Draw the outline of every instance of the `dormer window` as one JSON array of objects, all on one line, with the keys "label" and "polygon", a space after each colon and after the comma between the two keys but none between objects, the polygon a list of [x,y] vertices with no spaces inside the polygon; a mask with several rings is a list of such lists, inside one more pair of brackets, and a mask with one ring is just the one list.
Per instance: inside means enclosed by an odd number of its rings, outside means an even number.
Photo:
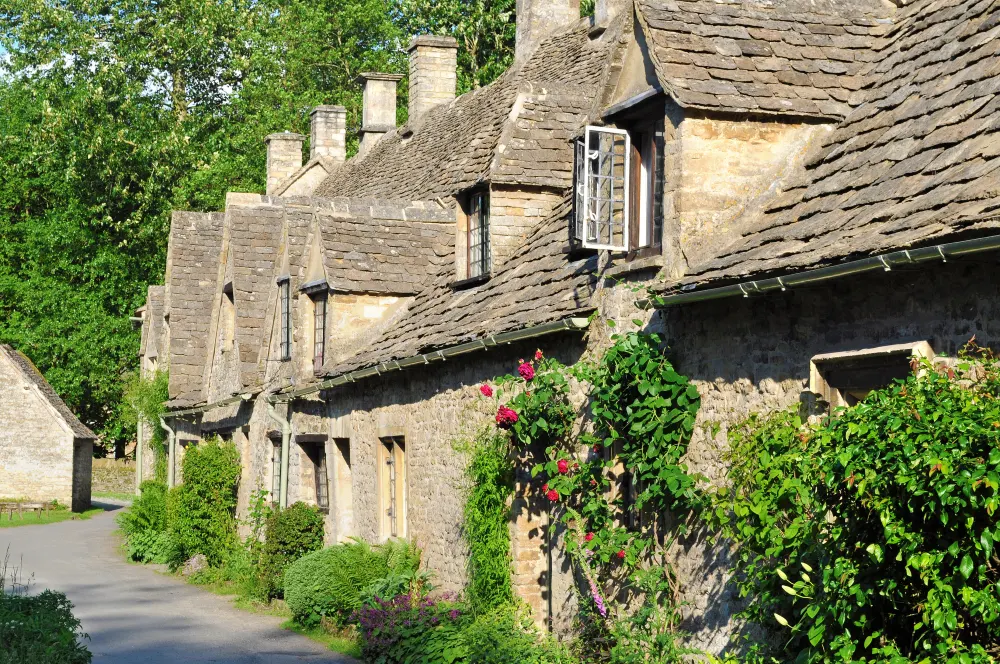
[{"label": "dormer window", "polygon": [[286,361],[291,360],[292,329],[290,305],[291,301],[290,294],[290,281],[288,277],[283,277],[278,280],[279,294],[280,322],[280,347],[279,351],[281,361]]},{"label": "dormer window", "polygon": [[489,219],[489,196],[487,191],[477,191],[469,194],[467,205],[467,216],[468,220],[467,233],[467,278],[472,279],[489,276],[491,257]]},{"label": "dormer window", "polygon": [[322,368],[324,362],[325,356],[326,324],[327,316],[327,293],[324,291],[310,296],[313,302],[314,336],[314,342],[313,363],[315,372],[319,372]]},{"label": "dormer window", "polygon": [[587,248],[635,254],[657,252],[662,242],[663,152],[663,115],[659,112],[649,117],[630,123],[628,129],[588,126],[583,137],[576,142],[574,215],[571,231],[573,238]]},{"label": "dormer window", "polygon": [[316,374],[320,372],[325,360],[325,348],[327,321],[328,285],[325,279],[320,279],[304,284],[300,290],[308,297],[312,305],[312,323],[313,369]]}]

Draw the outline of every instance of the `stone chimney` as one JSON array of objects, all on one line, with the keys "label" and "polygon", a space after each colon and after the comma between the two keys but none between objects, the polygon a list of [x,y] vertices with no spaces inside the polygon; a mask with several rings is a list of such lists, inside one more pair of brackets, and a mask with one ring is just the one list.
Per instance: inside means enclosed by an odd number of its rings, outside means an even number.
[{"label": "stone chimney", "polygon": [[632,0],[596,0],[595,4],[594,25],[598,27],[607,27],[613,19],[624,11],[631,11],[633,4]]},{"label": "stone chimney", "polygon": [[266,195],[272,195],[284,181],[302,167],[302,148],[306,137],[296,133],[284,132],[268,135],[265,140],[267,147],[267,166]]},{"label": "stone chimney", "polygon": [[324,157],[338,163],[343,163],[346,159],[346,109],[342,106],[321,105],[314,108],[310,114],[310,159]]},{"label": "stone chimney", "polygon": [[516,0],[516,32],[515,63],[524,62],[545,38],[565,28],[580,19],[580,0]]},{"label": "stone chimney", "polygon": [[409,46],[409,116],[410,122],[418,120],[430,109],[455,98],[457,83],[457,42],[453,37],[445,36],[420,35],[412,39]]},{"label": "stone chimney", "polygon": [[361,139],[358,152],[359,156],[364,155],[383,135],[396,127],[397,95],[397,82],[403,78],[400,74],[370,73],[361,73],[360,78],[363,83],[363,106],[361,134]]}]

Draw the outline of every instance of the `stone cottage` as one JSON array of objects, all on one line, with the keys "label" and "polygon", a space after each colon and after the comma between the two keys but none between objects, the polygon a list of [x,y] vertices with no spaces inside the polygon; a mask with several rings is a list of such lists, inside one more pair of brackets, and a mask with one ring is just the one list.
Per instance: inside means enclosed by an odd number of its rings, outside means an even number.
[{"label": "stone cottage", "polygon": [[[341,110],[322,106],[313,117],[309,160],[303,165],[303,135],[268,136],[268,194],[231,194],[223,214],[174,214],[159,335],[171,371],[168,434],[173,482],[184,447],[213,432],[233,440],[243,452],[242,509],[254,490],[266,490],[279,505],[302,500],[327,510],[327,539],[413,537],[442,587],[458,589],[466,579],[461,528],[463,462],[452,443],[486,421],[475,388],[539,348],[568,362],[598,353],[610,343],[606,321],[641,325],[667,338],[671,360],[699,386],[703,409],[686,463],[715,481],[724,481],[725,428],[748,413],[804,402],[848,405],[905,372],[911,355],[952,354],[974,334],[980,344],[995,344],[997,214],[998,8],[975,0],[821,1],[598,0],[594,18],[581,19],[572,0],[526,0],[518,5],[516,63],[493,84],[455,98],[455,42],[447,37],[419,36],[410,43],[409,121],[394,127],[396,75],[366,74],[362,152],[344,161]],[[515,586],[541,623],[564,627],[573,615],[572,575],[547,531],[547,508],[525,497],[526,482],[511,508]],[[726,550],[691,540],[675,553],[694,643],[718,652],[727,644],[737,599],[727,581]]]},{"label": "stone cottage", "polygon": [[8,345],[0,343],[0,498],[41,502],[56,501],[76,512],[89,508],[91,503],[91,477],[93,446],[96,437],[70,410],[28,358]]}]

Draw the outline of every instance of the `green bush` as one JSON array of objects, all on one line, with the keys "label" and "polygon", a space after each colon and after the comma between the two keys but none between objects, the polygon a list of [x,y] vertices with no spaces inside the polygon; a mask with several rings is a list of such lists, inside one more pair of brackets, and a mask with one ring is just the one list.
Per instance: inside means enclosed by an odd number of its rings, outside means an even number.
[{"label": "green bush", "polygon": [[362,592],[375,582],[390,575],[416,571],[419,565],[420,553],[414,545],[402,540],[392,540],[382,545],[373,547],[358,539],[307,554],[289,566],[286,572],[284,590],[285,600],[296,621],[303,624],[315,624],[324,616],[339,624],[345,624],[354,610],[360,609]]},{"label": "green bush", "polygon": [[123,534],[128,557],[132,560],[145,563],[167,563],[172,546],[167,530],[167,488],[165,484],[155,481],[146,481],[140,485],[140,495],[129,508],[117,517],[117,522]]},{"label": "green bush", "polygon": [[167,502],[167,518],[172,545],[169,563],[176,569],[197,553],[205,555],[210,565],[219,566],[231,548],[238,544],[235,513],[237,502],[237,493],[241,470],[239,453],[233,444],[212,440],[208,440],[186,450],[183,462],[183,483],[169,491]]},{"label": "green bush", "polygon": [[721,496],[714,515],[724,535],[738,543],[736,579],[742,594],[749,598],[745,616],[775,633],[774,647],[762,654],[785,662],[882,661],[988,662],[1000,647],[1000,568],[996,543],[1000,538],[996,515],[1000,502],[1000,372],[995,361],[988,357],[959,365],[958,370],[923,365],[920,372],[815,425],[805,424],[792,412],[752,418],[731,432],[731,489]]},{"label": "green bush", "polygon": [[263,547],[260,566],[261,588],[268,598],[282,596],[284,588],[284,574],[289,565],[306,554],[322,548],[324,535],[324,516],[317,508],[298,502],[285,509],[274,511],[267,520],[265,528],[265,541]]},{"label": "green bush", "polygon": [[44,590],[37,595],[13,595],[0,592],[0,664],[88,664],[92,658],[91,652],[79,642],[86,636],[80,631],[80,623],[72,614],[72,605],[64,594]]},{"label": "green bush", "polygon": [[464,509],[463,534],[469,548],[467,598],[476,614],[486,613],[513,603],[514,595],[511,577],[511,546],[509,526],[510,511],[508,501],[513,492],[513,463],[509,454],[509,436],[488,427],[478,434],[472,448],[466,473],[470,486]]},{"label": "green bush", "polygon": [[524,609],[509,605],[496,611],[478,616],[464,631],[464,640],[467,653],[467,661],[471,664],[573,664],[579,661],[567,648],[550,636],[541,635]]}]

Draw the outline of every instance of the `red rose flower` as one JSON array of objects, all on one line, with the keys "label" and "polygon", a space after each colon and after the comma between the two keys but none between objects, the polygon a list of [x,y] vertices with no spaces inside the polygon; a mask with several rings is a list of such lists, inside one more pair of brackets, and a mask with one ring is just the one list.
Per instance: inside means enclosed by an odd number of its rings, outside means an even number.
[{"label": "red rose flower", "polygon": [[617,557],[620,559],[624,559],[626,555],[625,551],[620,549],[617,553]]},{"label": "red rose flower", "polygon": [[555,501],[559,499],[559,494],[554,490],[550,489],[546,494],[547,498],[551,501]]},{"label": "red rose flower", "polygon": [[600,447],[599,445],[595,445],[593,446],[593,450],[595,453],[599,453],[600,451]]},{"label": "red rose flower", "polygon": [[482,384],[479,389],[482,395],[488,397],[493,397],[493,391],[491,387],[486,384]]},{"label": "red rose flower", "polygon": [[496,415],[496,422],[498,427],[502,429],[510,429],[518,420],[518,416],[515,411],[505,406],[500,406]]},{"label": "red rose flower", "polygon": [[542,487],[542,491],[543,493],[547,493],[549,489],[547,483],[544,483]]},{"label": "red rose flower", "polygon": [[542,351],[539,349],[535,352],[534,358],[536,361],[540,361],[543,357]]},{"label": "red rose flower", "polygon": [[593,478],[591,478],[590,483],[591,486],[597,486],[597,480]]},{"label": "red rose flower", "polygon": [[592,532],[588,532],[585,536],[585,540],[586,542],[590,542],[594,539],[594,535]]},{"label": "red rose flower", "polygon": [[529,381],[533,379],[535,375],[535,370],[529,363],[523,363],[519,366],[518,371],[520,375],[525,381]]},{"label": "red rose flower", "polygon": [[558,471],[562,474],[566,474],[569,469],[568,462],[565,460],[559,460],[557,464]]}]

